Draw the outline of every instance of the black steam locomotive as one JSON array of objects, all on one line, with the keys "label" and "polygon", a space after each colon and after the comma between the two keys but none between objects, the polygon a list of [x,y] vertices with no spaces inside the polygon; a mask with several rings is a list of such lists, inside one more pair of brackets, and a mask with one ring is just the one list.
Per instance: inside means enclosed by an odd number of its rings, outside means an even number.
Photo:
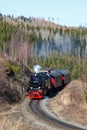
[{"label": "black steam locomotive", "polygon": [[52,69],[47,68],[43,69],[40,69],[38,73],[35,73],[31,75],[29,83],[29,93],[28,97],[32,99],[36,98],[40,98],[40,99],[44,97],[44,95],[45,95],[50,91],[52,91],[56,89],[56,88],[61,86],[61,87],[70,82],[70,74],[68,70],[60,69]]}]

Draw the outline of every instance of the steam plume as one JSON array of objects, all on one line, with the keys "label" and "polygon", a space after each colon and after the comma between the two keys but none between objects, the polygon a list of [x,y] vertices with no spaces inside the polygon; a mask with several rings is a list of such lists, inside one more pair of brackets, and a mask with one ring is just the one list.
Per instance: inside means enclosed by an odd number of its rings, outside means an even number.
[{"label": "steam plume", "polygon": [[35,72],[35,73],[39,73],[40,68],[41,70],[41,65],[40,67],[37,63],[37,65],[34,65],[33,68]]}]

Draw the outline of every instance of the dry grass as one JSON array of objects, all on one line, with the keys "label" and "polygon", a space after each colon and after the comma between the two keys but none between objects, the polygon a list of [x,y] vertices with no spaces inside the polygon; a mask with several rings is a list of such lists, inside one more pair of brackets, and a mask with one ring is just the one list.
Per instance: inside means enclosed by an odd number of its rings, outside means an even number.
[{"label": "dry grass", "polygon": [[61,118],[65,120],[70,121],[81,124],[82,125],[83,125],[87,126],[87,108],[86,97],[85,92],[87,92],[87,84],[82,82],[83,81],[77,80],[79,81],[73,81],[65,87],[63,91],[62,91],[55,97],[51,100],[50,101],[52,110]]},{"label": "dry grass", "polygon": [[5,112],[5,111],[1,113],[0,114],[0,130],[18,130],[19,125],[21,125],[22,116],[20,110],[17,109],[17,106],[13,106],[12,109],[9,110]]}]

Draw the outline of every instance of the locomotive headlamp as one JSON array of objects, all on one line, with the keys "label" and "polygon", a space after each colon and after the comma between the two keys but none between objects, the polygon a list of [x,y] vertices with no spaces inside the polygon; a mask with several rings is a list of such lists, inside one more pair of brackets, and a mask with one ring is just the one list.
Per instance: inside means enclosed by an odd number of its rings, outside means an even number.
[{"label": "locomotive headlamp", "polygon": [[39,85],[38,89],[42,88],[40,87]]},{"label": "locomotive headlamp", "polygon": [[33,87],[30,88],[33,89]]}]

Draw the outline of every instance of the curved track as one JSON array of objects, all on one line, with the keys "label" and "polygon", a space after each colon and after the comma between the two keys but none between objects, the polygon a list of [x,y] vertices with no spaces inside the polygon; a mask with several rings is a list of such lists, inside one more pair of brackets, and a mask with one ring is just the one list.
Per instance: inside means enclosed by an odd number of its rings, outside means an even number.
[{"label": "curved track", "polygon": [[39,100],[31,100],[29,105],[32,111],[39,117],[44,120],[48,123],[52,125],[54,127],[58,128],[62,128],[66,130],[66,129],[69,130],[87,130],[87,129],[83,128],[81,128],[77,126],[72,125],[59,120],[60,119],[57,119],[51,116],[46,114],[41,108],[40,105],[39,105],[42,100],[41,101]]}]

